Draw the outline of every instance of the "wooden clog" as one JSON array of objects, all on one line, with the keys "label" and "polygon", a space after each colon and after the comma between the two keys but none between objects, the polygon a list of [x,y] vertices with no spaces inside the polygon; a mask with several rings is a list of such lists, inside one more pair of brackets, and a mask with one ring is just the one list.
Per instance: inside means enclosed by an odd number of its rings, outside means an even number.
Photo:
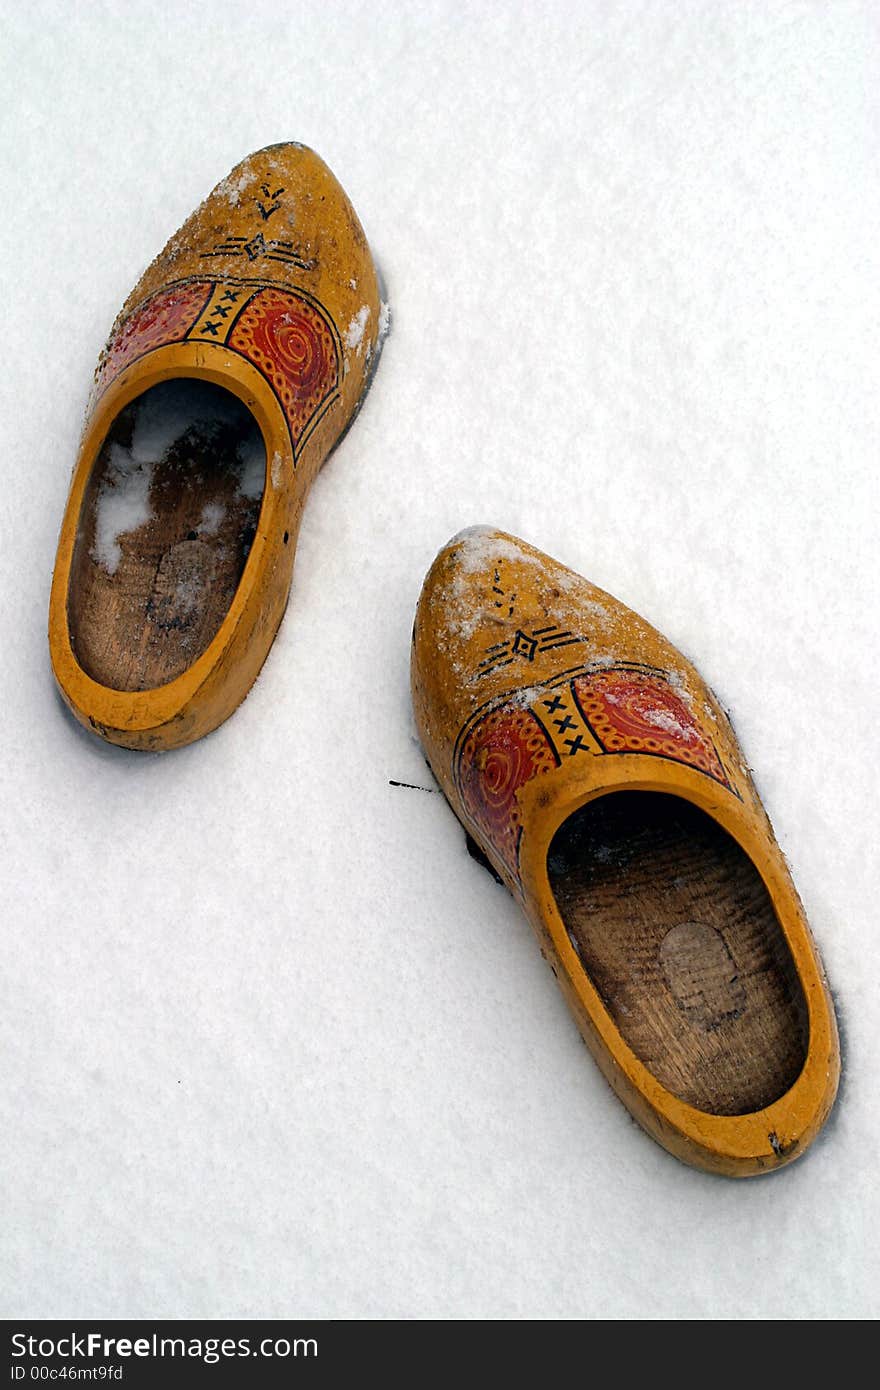
[{"label": "wooden clog", "polygon": [[79,721],[109,741],[139,749],[167,749],[196,740],[226,719],[248,692],[268,652],[287,603],[301,512],[311,481],[355,413],[378,353],[381,309],[375,269],[362,228],[344,191],[318,155],[295,143],[260,150],[233,169],[169,242],[127,298],[100,361],[61,530],[50,605],[49,637],[53,667],[62,694]]},{"label": "wooden clog", "polygon": [[744,1176],[776,1168],[803,1154],[831,1110],[839,1078],[839,1051],[833,1008],[803,910],[727,717],[692,665],[643,619],[569,570],[512,536],[478,527],[455,538],[436,558],[422,589],[413,635],[412,690],[416,719],[428,759],[454,811],[527,914],[592,1053],[620,1099],[656,1141],[687,1163],[722,1174]]}]

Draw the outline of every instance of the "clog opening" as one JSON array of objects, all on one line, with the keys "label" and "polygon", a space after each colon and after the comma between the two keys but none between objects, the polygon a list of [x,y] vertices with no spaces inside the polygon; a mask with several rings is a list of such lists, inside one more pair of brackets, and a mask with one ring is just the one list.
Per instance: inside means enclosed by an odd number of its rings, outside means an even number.
[{"label": "clog opening", "polygon": [[178,379],[154,386],[126,406],[116,418],[98,454],[85,491],[72,562],[67,605],[71,646],[82,669],[99,684],[119,691],[140,691],[163,686],[183,674],[211,643],[232,603],[256,532],[265,483],[266,449],[257,421],[239,399],[216,384],[194,379]]},{"label": "clog opening", "polygon": [[667,1090],[703,1112],[732,1116],[756,1112],[778,1099],[794,1084],[805,1063],[808,1041],[807,1009],[797,970],[762,878],[740,845],[709,816],[692,804],[670,794],[625,791],[609,794],[582,807],[557,830],[548,853],[548,876],[562,920],[580,961],[626,1043]]}]

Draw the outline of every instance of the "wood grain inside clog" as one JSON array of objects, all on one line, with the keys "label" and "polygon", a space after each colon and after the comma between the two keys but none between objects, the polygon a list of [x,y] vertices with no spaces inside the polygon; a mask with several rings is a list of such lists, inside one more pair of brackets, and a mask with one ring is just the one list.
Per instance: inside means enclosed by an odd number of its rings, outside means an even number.
[{"label": "wood grain inside clog", "polygon": [[808,1051],[807,1012],[797,973],[766,888],[748,856],[720,826],[698,808],[672,795],[621,791],[598,798],[571,816],[554,836],[548,858],[549,879],[566,929],[584,968],[629,1047],[666,1089],[701,1111],[729,1117],[757,1111],[779,1099],[799,1077]]},{"label": "wood grain inside clog", "polygon": [[254,419],[235,397],[210,383],[177,381],[154,387],[123,410],[114,423],[93,468],[82,507],[68,593],[68,621],[72,647],[83,670],[100,684],[118,691],[142,691],[165,685],[188,669],[213,640],[233,600],[257,528],[265,473],[265,450]]}]

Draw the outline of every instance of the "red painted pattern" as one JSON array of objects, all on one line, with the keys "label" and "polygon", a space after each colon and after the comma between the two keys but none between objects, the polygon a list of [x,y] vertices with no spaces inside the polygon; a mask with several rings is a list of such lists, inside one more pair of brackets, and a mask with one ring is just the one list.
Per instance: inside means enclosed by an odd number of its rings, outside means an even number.
[{"label": "red painted pattern", "polygon": [[609,669],[576,677],[573,682],[575,693],[584,715],[604,750],[609,753],[641,752],[666,757],[696,768],[728,787],[728,780],[714,746],[684,699],[663,677],[631,670]]},{"label": "red painted pattern", "polygon": [[518,877],[518,853],[521,817],[517,791],[535,776],[551,771],[556,765],[556,758],[549,740],[538,721],[526,710],[512,706],[505,706],[488,714],[478,721],[466,737],[459,753],[457,781],[464,808],[474,824],[513,875]]},{"label": "red painted pattern", "polygon": [[339,385],[339,361],[334,337],[325,319],[309,302],[282,290],[264,289],[255,295],[240,315],[228,340],[228,345],[251,361],[270,381],[283,405],[295,448],[300,444],[317,412]]},{"label": "red painted pattern", "polygon": [[135,309],[113,334],[98,375],[95,392],[99,393],[134,360],[155,348],[182,341],[194,325],[206,304],[213,287],[211,282],[200,281],[175,285],[159,292]]}]

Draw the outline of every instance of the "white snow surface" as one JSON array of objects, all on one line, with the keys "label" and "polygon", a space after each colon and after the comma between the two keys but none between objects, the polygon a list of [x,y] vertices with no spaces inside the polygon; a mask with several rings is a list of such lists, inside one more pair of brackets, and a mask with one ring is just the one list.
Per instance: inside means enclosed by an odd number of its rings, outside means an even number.
[{"label": "white snow surface", "polygon": [[[2,988],[0,1310],[5,1317],[406,1317],[648,1319],[850,1319],[878,1314],[880,941],[877,930],[877,492],[880,176],[876,159],[878,18],[873,0],[658,0],[465,6],[446,0],[376,9],[353,0],[294,13],[270,0],[70,6],[41,0],[7,10],[2,50],[5,332],[3,570]],[[640,611],[693,659],[729,710],[809,914],[838,1004],[845,1066],[839,1106],[809,1156],[773,1176],[737,1183],[694,1172],[637,1129],[593,1065],[517,904],[466,853],[463,834],[441,795],[388,784],[433,785],[414,734],[408,694],[409,631],[423,574],[449,536],[480,521],[526,538]],[[146,264],[211,188],[249,151],[292,136],[317,149],[346,187],[376,254],[394,321],[364,407],[306,501],[288,615],[250,698],[217,733],[173,755],[138,755],[113,748],[75,726],[53,688],[44,630],[55,546],[94,365],[118,308]]]}]

